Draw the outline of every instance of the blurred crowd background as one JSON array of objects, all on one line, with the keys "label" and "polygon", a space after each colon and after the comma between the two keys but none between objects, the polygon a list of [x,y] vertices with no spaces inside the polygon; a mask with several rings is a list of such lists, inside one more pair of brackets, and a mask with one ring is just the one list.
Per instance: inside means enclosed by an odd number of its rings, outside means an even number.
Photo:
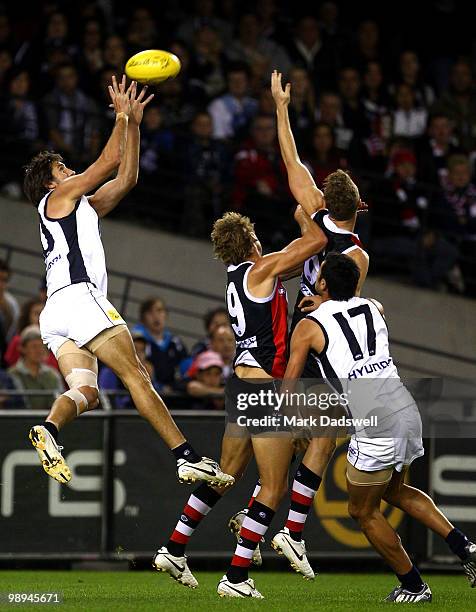
[{"label": "blurred crowd background", "polygon": [[[0,189],[7,197],[21,199],[22,165],[37,151],[46,147],[63,153],[68,166],[78,171],[94,161],[109,135],[114,120],[106,90],[113,74],[121,75],[129,55],[146,48],[167,48],[183,62],[179,77],[154,88],[155,100],[146,110],[141,132],[140,183],[113,216],[197,238],[208,238],[213,220],[229,209],[250,214],[266,247],[279,248],[297,232],[292,217],[294,206],[277,142],[274,105],[269,85],[271,71],[277,68],[292,85],[290,116],[300,155],[321,188],[326,175],[340,167],[349,170],[371,210],[359,218],[357,230],[371,256],[371,273],[387,275],[431,289],[474,297],[476,290],[476,107],[475,84],[476,39],[467,3],[454,1],[381,3],[316,2],[311,5],[273,0],[238,1],[182,0],[129,3],[114,0],[46,1],[29,6],[0,3]],[[211,405],[221,407],[222,380],[231,362],[233,338],[224,311],[206,317],[204,341],[190,351],[166,329],[164,303],[158,298],[142,306],[141,325],[134,329],[136,344],[159,389],[186,391],[198,399],[205,389],[219,390]],[[51,355],[45,364],[36,326],[43,297],[20,307],[8,291],[8,265],[0,267],[1,352],[4,369],[0,386],[38,384],[61,385]],[[112,388],[119,384],[111,372],[102,371],[102,385]]]}]

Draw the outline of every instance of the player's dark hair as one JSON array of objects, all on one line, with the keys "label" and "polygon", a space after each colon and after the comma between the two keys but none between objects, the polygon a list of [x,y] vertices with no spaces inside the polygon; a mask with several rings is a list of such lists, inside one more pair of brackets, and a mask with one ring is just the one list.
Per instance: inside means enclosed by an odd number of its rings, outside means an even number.
[{"label": "player's dark hair", "polygon": [[249,218],[236,212],[227,212],[219,219],[214,224],[211,236],[215,257],[219,259],[226,265],[237,265],[245,261],[252,253],[255,240],[254,233],[254,227]]},{"label": "player's dark hair", "polygon": [[208,333],[209,328],[211,323],[216,315],[219,314],[224,314],[228,315],[227,309],[223,307],[216,307],[218,308],[211,309],[206,312],[203,319],[204,323],[205,331]]},{"label": "player's dark hair", "polygon": [[353,259],[344,254],[336,252],[330,252],[326,257],[320,271],[320,277],[326,281],[327,289],[331,300],[344,301],[354,298],[360,276],[360,271],[358,266]]},{"label": "player's dark hair", "polygon": [[166,306],[164,300],[159,297],[151,297],[141,302],[139,309],[139,315],[141,322],[143,322],[144,317],[153,307],[157,302],[160,302],[166,311]]},{"label": "player's dark hair", "polygon": [[25,194],[32,204],[37,206],[42,198],[48,191],[47,184],[53,180],[53,176],[52,171],[54,162],[63,162],[63,158],[60,154],[49,151],[42,151],[35,156],[24,168],[25,174],[23,185],[23,189]]},{"label": "player's dark hair", "polygon": [[340,169],[328,175],[324,182],[324,194],[326,206],[332,218],[340,221],[352,219],[358,208],[360,200],[360,195],[357,187],[348,174]]}]

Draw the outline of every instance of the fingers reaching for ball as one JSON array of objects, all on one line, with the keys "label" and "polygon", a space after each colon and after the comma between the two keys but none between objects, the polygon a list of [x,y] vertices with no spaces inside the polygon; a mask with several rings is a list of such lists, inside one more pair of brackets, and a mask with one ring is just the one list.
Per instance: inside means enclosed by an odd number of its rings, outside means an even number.
[{"label": "fingers reaching for ball", "polygon": [[113,74],[112,80],[112,84],[108,88],[109,94],[111,98],[113,107],[116,113],[124,113],[128,115],[130,111],[130,98],[129,89],[126,93],[126,77],[124,74],[119,85],[116,78]]},{"label": "fingers reaching for ball", "polygon": [[144,107],[153,99],[154,94],[150,94],[146,99],[145,96],[148,90],[148,86],[146,84],[137,95],[137,82],[132,80],[126,90],[126,77],[124,74],[119,84],[115,75],[112,78],[112,84],[107,87],[112,101],[109,107],[114,108],[116,113],[123,112],[127,114],[131,120],[138,124],[142,121]]},{"label": "fingers reaching for ball", "polygon": [[142,120],[145,106],[154,98],[154,94],[150,94],[146,99],[145,96],[148,90],[148,86],[146,84],[140,92],[138,96],[131,101],[131,107],[130,120],[138,124],[140,124]]}]

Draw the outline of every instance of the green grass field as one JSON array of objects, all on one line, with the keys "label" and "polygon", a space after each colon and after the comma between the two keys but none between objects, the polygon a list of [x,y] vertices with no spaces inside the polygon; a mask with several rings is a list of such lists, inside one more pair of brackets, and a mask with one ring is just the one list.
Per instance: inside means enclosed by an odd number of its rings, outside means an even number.
[{"label": "green grass field", "polygon": [[[222,600],[215,592],[217,581],[221,576],[217,573],[197,572],[196,576],[199,581],[199,589],[192,591],[178,584],[166,575],[150,572],[39,571],[0,571],[0,592],[45,592],[58,591],[63,593],[64,603],[56,606],[63,612],[81,610],[89,612],[118,611],[141,612],[159,610],[174,612],[198,612],[214,610],[262,610],[299,612],[309,610],[367,612],[375,610],[388,610],[389,604],[379,602],[397,584],[390,574],[320,574],[313,583],[306,582],[298,575],[283,572],[279,573],[252,572],[257,586],[266,600]],[[476,589],[471,589],[462,575],[427,575],[427,579],[432,587],[434,600],[431,609],[455,612],[476,610]],[[27,609],[51,609],[54,605],[0,605],[0,610]]]}]

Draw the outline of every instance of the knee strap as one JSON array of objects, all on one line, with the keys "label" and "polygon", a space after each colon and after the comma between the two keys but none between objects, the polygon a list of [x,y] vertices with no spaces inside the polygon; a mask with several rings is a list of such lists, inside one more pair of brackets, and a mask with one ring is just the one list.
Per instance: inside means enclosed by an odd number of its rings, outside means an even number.
[{"label": "knee strap", "polygon": [[77,417],[89,407],[89,403],[86,397],[76,388],[66,391],[63,395],[69,398],[76,404],[77,410]]},{"label": "knee strap", "polygon": [[73,368],[70,374],[65,377],[65,379],[70,389],[63,394],[72,400],[76,404],[78,416],[89,407],[89,403],[86,397],[79,389],[81,387],[90,387],[98,389],[97,380],[97,375],[91,370],[80,368]]},{"label": "knee strap", "polygon": [[98,389],[97,379],[97,375],[91,370],[82,368],[73,368],[70,374],[65,377],[65,379],[70,389],[77,388],[84,386],[92,387]]}]

